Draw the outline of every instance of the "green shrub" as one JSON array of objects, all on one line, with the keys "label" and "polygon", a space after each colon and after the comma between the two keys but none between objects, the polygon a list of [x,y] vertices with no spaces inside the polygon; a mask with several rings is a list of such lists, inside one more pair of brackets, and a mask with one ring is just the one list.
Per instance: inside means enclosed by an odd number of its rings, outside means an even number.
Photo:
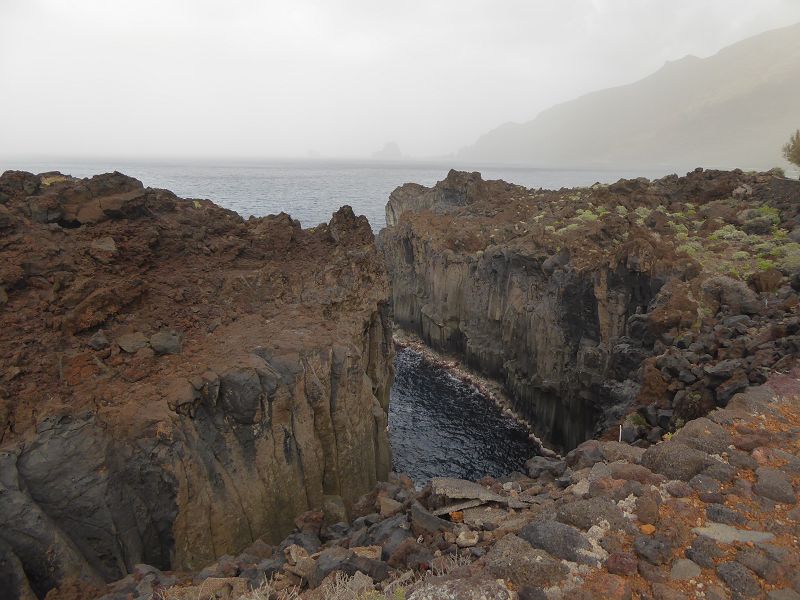
[{"label": "green shrub", "polygon": [[687,226],[681,223],[676,223],[670,222],[669,224],[678,236],[679,235],[683,234],[688,236],[688,230]]},{"label": "green shrub", "polygon": [[615,211],[616,211],[618,215],[624,217],[628,215],[628,210],[625,206],[621,205],[619,205],[615,207]]},{"label": "green shrub", "polygon": [[679,245],[676,249],[677,252],[681,252],[686,254],[692,257],[696,256],[702,249],[702,245],[699,241],[693,240],[683,244]]},{"label": "green shrub", "polygon": [[756,266],[758,270],[765,271],[775,268],[775,264],[772,260],[761,258],[756,259]]},{"label": "green shrub", "polygon": [[717,230],[708,237],[713,240],[742,240],[747,238],[747,233],[737,228],[734,225],[728,224]]},{"label": "green shrub", "polygon": [[788,238],[788,231],[775,226],[772,230],[772,235],[775,240],[782,240]]},{"label": "green shrub", "polygon": [[748,252],[744,251],[738,251],[733,254],[732,258],[737,261],[741,261],[746,260],[750,258],[750,254]]}]

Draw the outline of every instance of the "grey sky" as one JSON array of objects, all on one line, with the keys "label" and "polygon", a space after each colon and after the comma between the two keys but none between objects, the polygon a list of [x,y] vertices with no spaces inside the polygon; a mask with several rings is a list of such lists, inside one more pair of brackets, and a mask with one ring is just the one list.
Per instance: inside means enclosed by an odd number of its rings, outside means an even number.
[{"label": "grey sky", "polygon": [[365,156],[394,139],[406,154],[417,156],[450,154],[502,122],[531,120],[542,108],[592,90],[633,81],[686,54],[707,56],[732,43],[759,32],[800,21],[800,2],[794,0],[557,0],[543,1],[411,0],[390,3],[377,0],[313,1],[199,0],[0,0],[0,156],[233,157],[305,157],[311,150],[325,156]]}]

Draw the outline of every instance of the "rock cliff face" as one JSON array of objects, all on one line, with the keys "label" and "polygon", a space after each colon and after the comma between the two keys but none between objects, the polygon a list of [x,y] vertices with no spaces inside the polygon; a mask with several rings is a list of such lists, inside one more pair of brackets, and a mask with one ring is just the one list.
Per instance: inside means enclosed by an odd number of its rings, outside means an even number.
[{"label": "rock cliff face", "polygon": [[[716,378],[705,371],[718,360],[751,356],[736,366],[743,382],[764,380],[752,372],[774,364],[780,357],[773,342],[762,364],[745,347],[752,340],[731,342],[740,333],[719,331],[722,318],[742,316],[745,329],[768,328],[785,317],[792,323],[770,340],[796,334],[797,324],[792,312],[796,297],[788,282],[797,284],[798,248],[792,238],[799,235],[796,203],[800,184],[771,176],[697,170],[682,179],[674,176],[657,181],[637,180],[557,192],[530,190],[500,181],[483,181],[478,173],[453,172],[431,189],[410,183],[394,191],[386,208],[388,228],[380,236],[392,283],[395,323],[419,334],[428,345],[462,356],[471,366],[505,383],[518,409],[553,445],[568,449],[613,425],[639,404],[664,411],[664,425],[694,418],[716,404],[723,405],[736,389],[717,392],[719,384],[734,374]],[[682,353],[697,342],[677,368],[669,352]],[[783,354],[794,351],[797,337],[781,346]],[[656,366],[645,359],[668,352]],[[769,292],[768,297],[758,298],[756,292]]]},{"label": "rock cliff face", "polygon": [[292,529],[295,515],[331,502],[347,506],[389,474],[390,465],[386,413],[393,370],[388,282],[368,223],[345,206],[327,224],[307,231],[285,214],[247,221],[206,201],[181,200],[169,191],[145,188],[136,180],[117,173],[80,180],[54,174],[5,173],[0,179],[0,502],[0,579],[20,597],[42,596],[58,582],[71,578],[100,582],[121,578],[138,562],[171,569],[199,568],[223,554],[239,551],[257,538],[278,541]]}]

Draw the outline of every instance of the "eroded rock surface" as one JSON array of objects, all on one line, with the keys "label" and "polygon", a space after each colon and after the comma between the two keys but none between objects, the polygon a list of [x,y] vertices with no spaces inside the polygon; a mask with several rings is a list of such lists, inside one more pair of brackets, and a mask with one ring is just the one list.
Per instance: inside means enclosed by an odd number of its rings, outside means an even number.
[{"label": "eroded rock surface", "polygon": [[[794,502],[778,503],[769,498],[773,490],[756,486],[757,472],[768,469],[779,474],[795,498],[800,490],[800,474],[796,462],[800,454],[800,367],[786,375],[772,374],[763,386],[749,388],[734,397],[727,408],[711,411],[709,418],[689,422],[681,431],[681,441],[665,440],[653,446],[695,448],[705,442],[707,429],[732,439],[756,426],[764,435],[764,444],[747,451],[755,463],[736,467],[731,460],[737,450],[732,444],[712,454],[700,449],[708,464],[702,475],[729,468],[734,475],[717,487],[718,503],[707,502],[695,487],[651,471],[643,463],[646,455],[623,451],[617,442],[591,440],[566,455],[567,465],[555,473],[542,469],[533,477],[518,473],[497,479],[485,478],[478,482],[435,480],[418,492],[407,477],[394,476],[356,504],[360,516],[350,523],[326,526],[311,513],[298,520],[298,529],[277,547],[260,546],[270,556],[261,558],[257,548],[221,560],[194,577],[194,587],[174,586],[168,593],[180,598],[182,589],[196,590],[200,579],[232,577],[232,588],[246,581],[256,585],[265,577],[271,577],[277,600],[299,597],[310,600],[337,598],[345,600],[412,598],[468,600],[509,598],[552,600],[726,598],[795,598],[800,591],[800,544],[800,512]],[[435,515],[445,500],[473,500],[479,505]],[[742,522],[733,526],[716,521],[721,511],[742,516]],[[382,514],[386,505],[392,505],[391,514]],[[135,581],[129,580],[127,589],[135,590]],[[123,600],[110,594],[104,600]]]},{"label": "eroded rock surface", "polygon": [[478,173],[453,172],[430,189],[411,183],[394,191],[386,208],[388,226],[379,236],[391,278],[395,321],[434,348],[460,357],[467,365],[503,383],[519,413],[531,422],[539,435],[567,451],[591,436],[603,434],[645,446],[716,407],[724,407],[737,392],[763,381],[770,369],[785,367],[800,348],[796,310],[800,280],[800,247],[788,236],[800,223],[800,183],[769,175],[697,170],[684,177],[671,176],[655,181],[640,179],[559,191],[532,190],[499,181],[483,181]]},{"label": "eroded rock surface", "polygon": [[205,200],[181,200],[169,191],[146,188],[138,181],[117,172],[80,180],[60,175],[7,172],[0,177],[0,435],[0,582],[12,582],[19,596],[29,587],[39,598],[57,584],[74,579],[96,584],[121,578],[141,562],[162,569],[198,569],[227,553],[237,553],[258,539],[277,542],[292,530],[296,515],[334,500],[345,509],[388,474],[390,466],[386,414],[393,367],[387,278],[366,219],[343,207],[328,224],[305,231],[286,214],[246,220]]}]

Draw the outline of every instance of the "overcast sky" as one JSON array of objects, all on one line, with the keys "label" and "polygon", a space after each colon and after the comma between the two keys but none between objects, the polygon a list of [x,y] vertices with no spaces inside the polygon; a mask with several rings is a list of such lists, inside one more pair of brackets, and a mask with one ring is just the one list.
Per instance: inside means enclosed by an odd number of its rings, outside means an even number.
[{"label": "overcast sky", "polygon": [[266,0],[0,0],[0,155],[10,157],[244,157],[367,156],[393,139],[405,154],[419,157],[450,154],[502,122],[528,120],[550,105],[596,89],[633,81],[686,54],[708,56],[725,46],[760,32],[800,21],[800,0],[404,0],[396,3],[377,0],[286,0],[278,3]]}]

